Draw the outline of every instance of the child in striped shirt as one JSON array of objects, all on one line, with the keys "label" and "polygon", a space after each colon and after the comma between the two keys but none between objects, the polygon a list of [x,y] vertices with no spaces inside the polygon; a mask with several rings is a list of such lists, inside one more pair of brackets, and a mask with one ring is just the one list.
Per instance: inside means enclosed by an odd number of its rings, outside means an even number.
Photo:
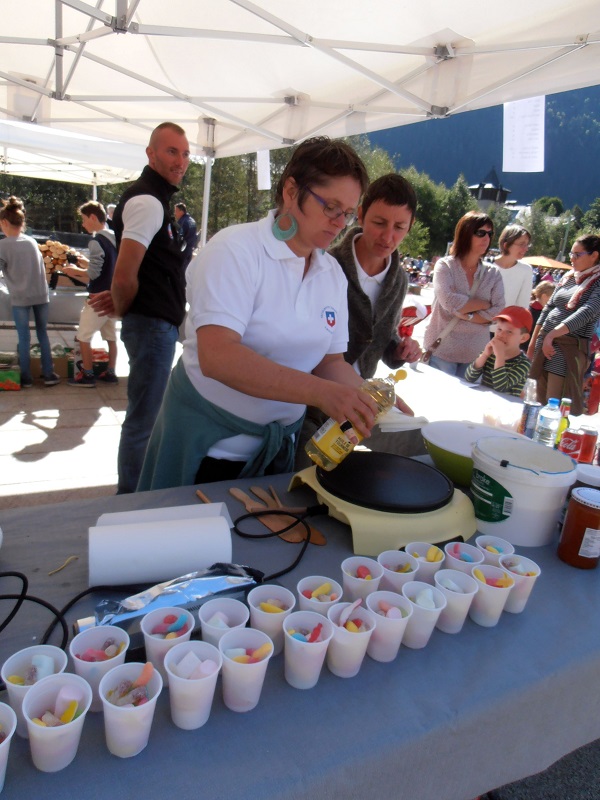
[{"label": "child in striped shirt", "polygon": [[465,376],[466,381],[474,383],[481,377],[482,385],[491,388],[496,392],[520,396],[529,373],[530,361],[520,349],[521,344],[529,339],[533,323],[532,315],[529,310],[519,306],[509,306],[501,311],[494,319],[497,324],[495,334],[486,345],[480,355],[468,366]]}]

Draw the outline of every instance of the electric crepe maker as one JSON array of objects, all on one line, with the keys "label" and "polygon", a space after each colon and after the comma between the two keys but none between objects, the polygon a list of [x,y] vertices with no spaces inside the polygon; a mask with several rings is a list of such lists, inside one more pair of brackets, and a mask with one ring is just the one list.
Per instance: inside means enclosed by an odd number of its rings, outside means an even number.
[{"label": "electric crepe maker", "polygon": [[290,491],[303,484],[309,486],[316,494],[319,502],[326,505],[331,516],[351,527],[354,554],[373,556],[390,549],[398,549],[413,541],[440,542],[457,537],[469,538],[477,531],[473,506],[469,498],[438,469],[415,459],[387,453],[371,451],[353,451],[338,467],[328,472],[314,465],[294,474],[289,486]]}]

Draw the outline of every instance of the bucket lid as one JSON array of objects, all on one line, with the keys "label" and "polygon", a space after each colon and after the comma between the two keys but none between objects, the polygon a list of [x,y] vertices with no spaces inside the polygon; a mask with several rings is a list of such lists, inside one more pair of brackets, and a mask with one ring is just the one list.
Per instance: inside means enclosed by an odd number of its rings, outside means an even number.
[{"label": "bucket lid", "polygon": [[591,464],[578,464],[576,469],[577,473],[577,480],[582,483],[586,484],[590,486],[600,488],[600,466]]},{"label": "bucket lid", "polygon": [[518,438],[502,438],[482,437],[476,441],[473,447],[473,458],[480,456],[486,457],[496,463],[500,467],[513,468],[536,475],[541,475],[548,477],[572,474],[575,480],[576,461],[563,453],[528,439]]}]

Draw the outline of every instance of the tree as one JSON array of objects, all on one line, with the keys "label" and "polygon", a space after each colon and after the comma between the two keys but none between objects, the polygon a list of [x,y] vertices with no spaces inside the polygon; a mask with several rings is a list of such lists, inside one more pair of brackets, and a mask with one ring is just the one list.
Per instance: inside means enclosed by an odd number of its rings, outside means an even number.
[{"label": "tree", "polygon": [[415,190],[418,202],[417,211],[417,220],[428,230],[430,238],[428,257],[446,253],[447,242],[451,240],[453,234],[449,232],[449,225],[444,210],[445,188],[444,184],[436,184],[427,174],[419,172],[412,166],[407,169],[402,170],[401,174],[409,181]]},{"label": "tree", "polygon": [[492,247],[498,247],[498,240],[500,235],[506,226],[510,224],[513,213],[509,208],[501,205],[493,205],[487,212],[494,225],[494,237],[492,243]]},{"label": "tree", "polygon": [[591,204],[587,212],[583,216],[581,221],[582,227],[585,232],[591,232],[596,233],[600,232],[600,197],[597,197]]},{"label": "tree", "polygon": [[540,209],[542,211],[550,216],[557,217],[565,212],[564,205],[561,199],[555,196],[554,197],[544,196],[535,201]]},{"label": "tree", "polygon": [[429,230],[420,220],[416,219],[412,226],[410,231],[402,241],[400,248],[404,253],[409,253],[415,257],[422,255],[425,259],[430,249],[430,241]]}]

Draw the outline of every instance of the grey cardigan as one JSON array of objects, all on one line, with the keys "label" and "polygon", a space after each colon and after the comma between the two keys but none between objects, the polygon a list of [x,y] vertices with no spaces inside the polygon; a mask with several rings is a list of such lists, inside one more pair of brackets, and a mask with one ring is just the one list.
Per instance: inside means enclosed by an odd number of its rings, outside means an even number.
[{"label": "grey cardigan", "polygon": [[393,370],[402,365],[403,361],[394,358],[393,354],[399,341],[398,328],[403,303],[408,287],[408,276],[400,265],[397,250],[392,254],[390,268],[383,281],[382,288],[373,313],[370,298],[362,291],[358,278],[352,245],[354,238],[363,232],[359,226],[348,231],[339,244],[330,249],[330,253],[340,264],[348,280],[349,342],[345,360],[353,365],[358,360],[361,377],[366,378],[373,377],[380,359]]}]

